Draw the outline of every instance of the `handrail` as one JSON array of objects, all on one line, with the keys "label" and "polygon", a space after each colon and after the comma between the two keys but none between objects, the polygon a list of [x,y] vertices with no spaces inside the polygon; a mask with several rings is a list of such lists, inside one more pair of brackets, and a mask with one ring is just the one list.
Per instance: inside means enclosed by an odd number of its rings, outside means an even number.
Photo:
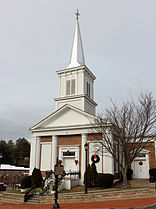
[{"label": "handrail", "polygon": [[[46,191],[48,185],[51,180],[55,178],[55,174],[54,176],[52,176],[54,173],[52,170],[51,171],[47,171],[46,174],[47,174],[45,179],[43,180],[42,189],[42,194],[41,192],[42,196]],[[72,172],[68,173],[64,172],[61,176],[59,175],[58,183],[60,183],[62,179],[66,176],[71,175],[78,175],[80,179],[80,172]],[[49,182],[45,183],[47,182],[45,181],[48,180],[49,178]],[[44,184],[46,183],[46,185]]]},{"label": "handrail", "polygon": [[[27,191],[26,192],[24,196],[24,202],[27,202],[30,198],[31,197],[36,193],[36,185],[34,185]],[[35,190],[35,192],[30,194],[30,193],[34,188]]]}]

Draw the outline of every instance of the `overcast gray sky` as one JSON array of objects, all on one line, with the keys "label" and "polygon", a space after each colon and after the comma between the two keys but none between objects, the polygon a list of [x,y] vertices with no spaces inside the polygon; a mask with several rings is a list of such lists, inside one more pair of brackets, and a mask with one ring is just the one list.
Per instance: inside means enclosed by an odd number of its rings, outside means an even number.
[{"label": "overcast gray sky", "polygon": [[86,64],[92,72],[96,75],[97,79],[95,83],[95,100],[98,104],[98,112],[102,108],[109,105],[110,97],[120,102],[127,99],[130,96],[137,96],[140,92],[151,91],[156,96],[156,0],[150,0],[80,0],[76,1],[70,0],[0,0],[0,139],[11,139],[15,140],[21,137],[30,138],[29,128],[51,113],[55,110],[55,104],[53,98],[58,96],[58,80],[56,71],[67,67],[69,62],[75,26],[75,14],[77,7],[80,12],[80,25]]}]

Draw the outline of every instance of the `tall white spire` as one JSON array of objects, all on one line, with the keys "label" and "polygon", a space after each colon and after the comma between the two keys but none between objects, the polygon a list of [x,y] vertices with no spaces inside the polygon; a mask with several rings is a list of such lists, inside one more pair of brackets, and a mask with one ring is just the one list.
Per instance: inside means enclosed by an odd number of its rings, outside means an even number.
[{"label": "tall white spire", "polygon": [[83,49],[81,36],[79,24],[78,17],[80,15],[77,9],[76,18],[76,25],[74,37],[72,52],[71,56],[70,63],[67,68],[71,68],[76,67],[83,65],[85,65],[85,63]]}]

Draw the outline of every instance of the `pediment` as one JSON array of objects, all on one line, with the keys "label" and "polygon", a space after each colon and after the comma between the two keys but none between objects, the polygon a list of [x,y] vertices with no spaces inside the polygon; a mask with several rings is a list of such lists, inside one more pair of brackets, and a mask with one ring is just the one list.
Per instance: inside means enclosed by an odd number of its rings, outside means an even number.
[{"label": "pediment", "polygon": [[143,153],[146,154],[151,152],[148,150],[142,149],[140,153]]},{"label": "pediment", "polygon": [[76,108],[70,105],[65,105],[55,112],[31,128],[30,130],[43,129],[49,129],[57,127],[66,127],[79,126],[90,125],[90,124],[95,118],[95,116],[91,115]]}]

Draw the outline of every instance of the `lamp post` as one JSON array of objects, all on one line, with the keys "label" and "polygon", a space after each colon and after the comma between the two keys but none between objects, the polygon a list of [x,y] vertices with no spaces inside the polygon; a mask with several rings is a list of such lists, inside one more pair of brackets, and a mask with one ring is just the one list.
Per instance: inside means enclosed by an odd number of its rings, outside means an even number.
[{"label": "lamp post", "polygon": [[88,146],[87,141],[84,146],[86,156],[85,163],[85,194],[87,194],[88,193],[87,188],[87,156]]}]

